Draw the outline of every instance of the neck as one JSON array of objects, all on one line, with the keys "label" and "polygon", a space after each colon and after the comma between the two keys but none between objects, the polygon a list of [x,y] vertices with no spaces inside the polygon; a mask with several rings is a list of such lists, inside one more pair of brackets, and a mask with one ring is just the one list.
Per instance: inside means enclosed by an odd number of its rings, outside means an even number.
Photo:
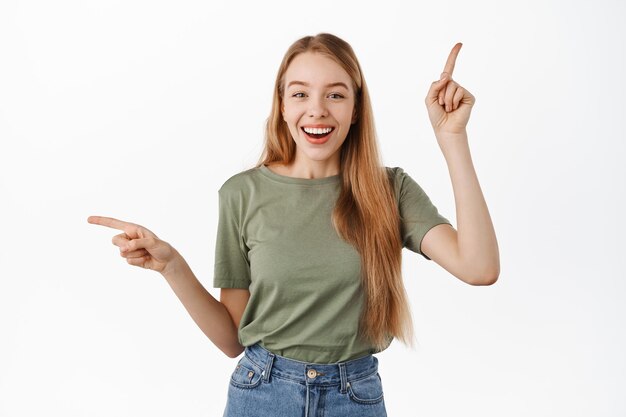
[{"label": "neck", "polygon": [[322,161],[314,161],[310,160],[304,161],[299,161],[298,158],[290,165],[274,164],[269,165],[273,171],[279,174],[295,178],[314,179],[324,178],[340,174],[340,169],[339,162],[332,163],[328,160]]}]

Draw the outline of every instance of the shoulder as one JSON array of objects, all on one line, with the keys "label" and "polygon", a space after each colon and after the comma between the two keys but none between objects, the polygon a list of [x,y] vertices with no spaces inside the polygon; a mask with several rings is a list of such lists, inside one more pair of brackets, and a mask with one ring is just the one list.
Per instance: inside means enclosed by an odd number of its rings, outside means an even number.
[{"label": "shoulder", "polygon": [[400,204],[410,204],[425,205],[427,206],[431,204],[430,198],[420,183],[413,178],[410,174],[400,167],[386,167],[390,176],[390,181],[393,185],[395,194],[397,199]]},{"label": "shoulder", "polygon": [[399,167],[385,167],[387,171],[389,178],[390,182],[394,188],[397,197],[400,197],[407,186],[410,186],[417,183],[413,179],[403,168]]},{"label": "shoulder", "polygon": [[248,205],[248,203],[255,190],[258,189],[259,181],[259,175],[258,168],[254,167],[231,175],[225,180],[218,191],[220,206],[232,210],[238,211],[242,208]]},{"label": "shoulder", "polygon": [[402,184],[402,182],[408,178],[411,178],[409,174],[401,167],[388,167],[386,166],[385,168],[388,174],[390,179],[395,183]]},{"label": "shoulder", "polygon": [[243,192],[244,193],[252,187],[257,180],[258,174],[258,168],[254,167],[229,176],[222,184],[218,191],[221,196],[230,196],[237,195]]}]

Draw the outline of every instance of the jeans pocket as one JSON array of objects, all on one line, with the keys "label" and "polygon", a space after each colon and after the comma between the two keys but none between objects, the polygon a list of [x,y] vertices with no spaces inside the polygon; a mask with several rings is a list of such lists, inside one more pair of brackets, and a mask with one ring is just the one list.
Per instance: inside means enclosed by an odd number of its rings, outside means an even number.
[{"label": "jeans pocket", "polygon": [[261,382],[263,369],[251,360],[244,354],[244,356],[239,361],[231,375],[230,384],[239,388],[246,388],[248,389],[257,387]]},{"label": "jeans pocket", "polygon": [[381,378],[378,372],[376,372],[357,380],[352,380],[348,382],[348,393],[351,400],[357,403],[364,404],[375,404],[381,402],[383,399],[383,391]]}]

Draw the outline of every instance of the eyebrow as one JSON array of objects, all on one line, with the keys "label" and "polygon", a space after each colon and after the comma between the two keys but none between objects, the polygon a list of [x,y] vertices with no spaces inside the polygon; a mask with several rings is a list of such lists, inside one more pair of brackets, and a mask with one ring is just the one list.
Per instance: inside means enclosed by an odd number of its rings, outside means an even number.
[{"label": "eyebrow", "polygon": [[[348,86],[345,83],[341,82],[337,82],[333,83],[330,83],[325,86],[328,87],[334,87],[339,86],[343,87],[347,90],[349,90]],[[297,85],[310,86],[310,84],[302,81],[291,81],[287,86],[288,88],[293,85]]]}]

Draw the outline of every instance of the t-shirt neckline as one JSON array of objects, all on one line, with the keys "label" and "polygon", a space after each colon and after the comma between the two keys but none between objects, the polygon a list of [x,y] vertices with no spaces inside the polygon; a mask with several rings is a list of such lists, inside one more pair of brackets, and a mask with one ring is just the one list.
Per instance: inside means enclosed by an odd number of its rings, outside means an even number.
[{"label": "t-shirt neckline", "polygon": [[309,179],[305,178],[290,177],[284,175],[278,174],[271,170],[270,170],[266,165],[262,164],[258,167],[260,172],[267,177],[283,183],[291,184],[310,185],[314,185],[329,184],[339,182],[341,175],[339,174],[322,178]]}]

